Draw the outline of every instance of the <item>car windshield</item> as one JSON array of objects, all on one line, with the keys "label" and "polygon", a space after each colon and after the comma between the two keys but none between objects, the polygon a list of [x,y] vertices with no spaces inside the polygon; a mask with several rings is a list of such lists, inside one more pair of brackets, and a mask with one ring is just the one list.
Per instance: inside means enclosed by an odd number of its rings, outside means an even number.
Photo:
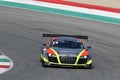
[{"label": "car windshield", "polygon": [[56,47],[61,48],[65,48],[78,49],[83,49],[84,47],[82,43],[75,41],[66,41],[62,40],[64,41],[55,41],[51,43],[50,47]]}]

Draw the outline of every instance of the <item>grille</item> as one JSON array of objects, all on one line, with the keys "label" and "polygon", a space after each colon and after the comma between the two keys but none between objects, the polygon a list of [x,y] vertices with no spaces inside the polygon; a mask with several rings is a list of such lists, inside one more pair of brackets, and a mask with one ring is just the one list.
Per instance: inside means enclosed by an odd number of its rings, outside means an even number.
[{"label": "grille", "polygon": [[78,63],[76,64],[86,64],[87,63],[87,59],[79,59]]},{"label": "grille", "polygon": [[63,56],[60,57],[61,63],[71,64],[74,64],[76,60],[76,57]]},{"label": "grille", "polygon": [[51,63],[52,62],[58,63],[57,58],[55,57],[48,57],[48,59]]}]

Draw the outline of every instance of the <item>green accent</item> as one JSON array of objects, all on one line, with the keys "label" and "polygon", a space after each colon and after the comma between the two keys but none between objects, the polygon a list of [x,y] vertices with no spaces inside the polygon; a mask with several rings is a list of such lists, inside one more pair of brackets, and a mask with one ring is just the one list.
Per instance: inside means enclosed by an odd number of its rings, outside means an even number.
[{"label": "green accent", "polygon": [[61,64],[60,57],[59,59],[59,55],[53,48],[49,48],[53,50],[57,58],[59,64]]},{"label": "green accent", "polygon": [[32,10],[46,12],[60,14],[64,14],[65,15],[77,17],[81,18],[85,18],[94,20],[108,22],[113,23],[120,24],[120,19],[108,17],[101,16],[89,14],[75,12],[64,10],[56,9],[45,7],[38,6],[26,4],[12,2],[2,1],[0,1],[0,5],[8,6],[20,8]]},{"label": "green accent", "polygon": [[92,63],[92,60],[88,60],[86,64],[88,65]]},{"label": "green accent", "polygon": [[47,58],[45,58],[41,53],[40,58],[40,59],[46,62],[49,62]]},{"label": "green accent", "polygon": [[0,62],[12,62],[8,59],[0,59]]},{"label": "green accent", "polygon": [[63,64],[65,63],[60,64],[51,62],[49,63],[52,64],[64,66],[86,66],[86,64]]},{"label": "green accent", "polygon": [[82,50],[77,57],[75,64],[77,64],[82,54],[85,50]]},{"label": "green accent", "polygon": [[92,64],[92,60],[88,60],[86,64],[65,64],[63,63],[59,64],[59,63],[50,62],[48,63],[58,65],[69,66],[84,66]]}]

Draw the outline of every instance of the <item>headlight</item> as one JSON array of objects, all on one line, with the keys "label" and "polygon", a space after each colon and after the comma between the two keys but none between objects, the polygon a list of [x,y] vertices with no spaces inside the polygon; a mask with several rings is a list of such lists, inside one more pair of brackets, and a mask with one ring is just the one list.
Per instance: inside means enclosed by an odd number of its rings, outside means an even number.
[{"label": "headlight", "polygon": [[87,56],[82,56],[79,58],[83,59],[87,59],[89,57]]},{"label": "headlight", "polygon": [[50,53],[48,53],[48,56],[51,57],[55,57],[57,56]]}]

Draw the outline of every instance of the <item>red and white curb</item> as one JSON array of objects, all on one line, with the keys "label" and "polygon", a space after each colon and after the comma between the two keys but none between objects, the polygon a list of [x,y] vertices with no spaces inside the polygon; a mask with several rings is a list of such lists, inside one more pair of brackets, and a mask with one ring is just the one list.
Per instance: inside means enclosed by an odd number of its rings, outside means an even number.
[{"label": "red and white curb", "polygon": [[13,61],[8,57],[1,52],[0,53],[0,74],[5,73],[5,72],[10,70],[13,66]]},{"label": "red and white curb", "polygon": [[39,6],[52,8],[57,9],[65,10],[70,11],[81,13],[84,13],[89,14],[102,16],[116,18],[116,19],[120,19],[120,13],[112,12],[101,10],[94,9],[81,7],[67,5],[63,4],[59,4],[47,2],[44,2],[41,0],[42,1],[38,0],[40,1],[35,0],[37,1],[33,0],[4,0],[2,1],[14,2],[18,3],[27,4]]}]

